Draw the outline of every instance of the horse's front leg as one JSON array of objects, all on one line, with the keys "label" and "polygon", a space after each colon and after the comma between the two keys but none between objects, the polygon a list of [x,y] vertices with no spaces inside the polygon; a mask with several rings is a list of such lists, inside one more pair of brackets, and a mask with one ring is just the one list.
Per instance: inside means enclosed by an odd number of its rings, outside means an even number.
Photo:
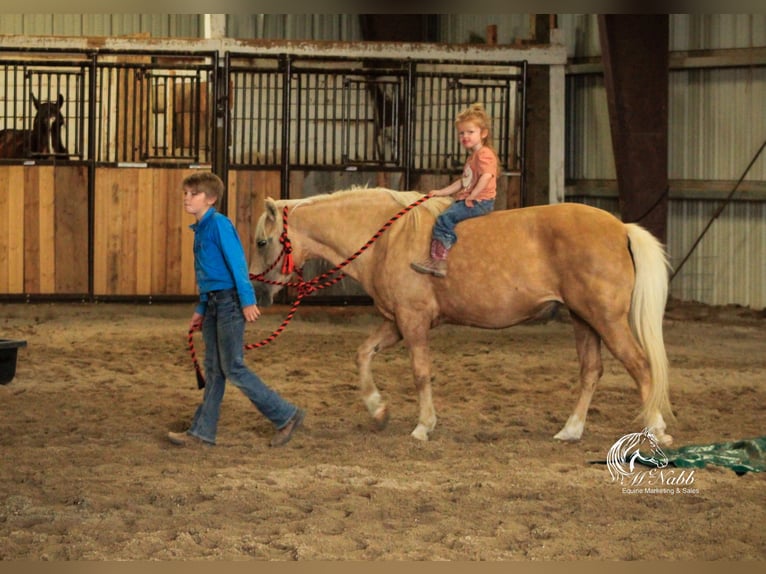
[{"label": "horse's front leg", "polygon": [[428,333],[430,326],[418,318],[410,321],[399,319],[399,326],[409,351],[415,384],[419,397],[419,423],[410,435],[418,440],[427,441],[430,433],[435,428],[437,420],[432,399],[431,374],[431,361],[428,340]]},{"label": "horse's front leg", "polygon": [[420,407],[418,424],[411,434],[411,436],[419,440],[427,441],[429,437],[429,433],[434,430],[437,420],[432,399],[432,393],[430,367],[430,355],[428,345],[419,345],[411,347],[411,358],[415,384],[419,397],[419,405]]},{"label": "horse's front leg", "polygon": [[374,382],[371,366],[373,357],[386,348],[390,347],[403,338],[394,322],[387,320],[375,330],[357,350],[357,364],[360,380],[360,389],[363,401],[368,411],[372,416],[376,427],[379,431],[386,427],[389,419],[388,408]]}]

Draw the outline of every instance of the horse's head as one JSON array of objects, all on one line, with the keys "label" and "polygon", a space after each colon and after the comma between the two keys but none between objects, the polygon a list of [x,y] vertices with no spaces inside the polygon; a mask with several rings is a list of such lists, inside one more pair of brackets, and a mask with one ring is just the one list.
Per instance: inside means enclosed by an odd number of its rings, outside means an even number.
[{"label": "horse's head", "polygon": [[56,101],[52,101],[42,102],[31,93],[31,97],[36,111],[35,124],[40,123],[45,124],[50,130],[55,126],[62,127],[65,121],[61,112],[64,102],[63,94],[59,94]]},{"label": "horse's head", "polygon": [[267,197],[265,203],[265,210],[257,222],[255,230],[253,249],[251,249],[250,272],[259,305],[266,306],[271,305],[274,296],[292,276],[294,270],[292,248],[282,210],[274,199]]},{"label": "horse's head", "polygon": [[36,112],[33,122],[32,133],[32,153],[43,154],[57,153],[56,154],[66,153],[66,149],[62,141],[61,131],[66,120],[61,112],[64,102],[63,94],[59,94],[56,101],[41,102],[32,94],[31,96]]}]

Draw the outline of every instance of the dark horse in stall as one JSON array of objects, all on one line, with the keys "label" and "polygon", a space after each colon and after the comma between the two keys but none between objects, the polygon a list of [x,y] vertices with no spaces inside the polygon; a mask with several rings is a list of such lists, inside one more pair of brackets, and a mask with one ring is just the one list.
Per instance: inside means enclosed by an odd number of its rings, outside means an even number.
[{"label": "dark horse in stall", "polygon": [[32,94],[31,98],[36,110],[31,130],[17,129],[8,129],[0,130],[0,158],[22,158],[43,159],[60,158],[67,159],[68,152],[62,141],[62,129],[65,121],[61,111],[64,101],[63,95],[59,94],[57,101],[41,102]]}]

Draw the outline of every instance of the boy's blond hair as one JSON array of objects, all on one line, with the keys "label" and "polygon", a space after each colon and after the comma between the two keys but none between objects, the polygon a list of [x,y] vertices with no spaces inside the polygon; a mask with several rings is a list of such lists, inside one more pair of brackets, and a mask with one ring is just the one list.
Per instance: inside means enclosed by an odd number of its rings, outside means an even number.
[{"label": "boy's blond hair", "polygon": [[209,198],[217,200],[223,195],[224,185],[221,179],[215,174],[211,172],[196,172],[186,177],[182,183],[182,188],[189,188],[195,191],[195,193],[204,193]]}]

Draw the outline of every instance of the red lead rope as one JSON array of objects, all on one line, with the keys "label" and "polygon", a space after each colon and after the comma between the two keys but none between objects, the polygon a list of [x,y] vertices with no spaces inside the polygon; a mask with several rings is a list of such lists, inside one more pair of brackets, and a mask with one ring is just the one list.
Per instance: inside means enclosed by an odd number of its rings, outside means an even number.
[{"label": "red lead rope", "polygon": [[[294,269],[291,243],[287,234],[287,222],[288,206],[283,209],[283,231],[279,239],[282,244],[282,250],[275,261],[263,272],[257,275],[251,274],[249,279],[261,281],[268,284],[285,286],[297,288],[298,294],[286,318],[276,330],[269,336],[257,343],[246,344],[243,350],[249,350],[265,346],[278,337],[285,329],[295,314],[303,299],[310,294],[337,283],[345,277],[341,270],[360,256],[370,247],[399,219],[411,210],[431,198],[432,194],[427,194],[405,207],[392,217],[361,247],[352,255],[328,271],[308,281],[303,280],[301,271]],[[195,370],[198,386],[201,390],[205,385],[205,380],[197,358],[193,340],[194,329],[190,329],[188,333],[188,348]],[[282,258],[281,271],[283,275],[294,272],[298,273],[300,280],[296,282],[283,282],[266,279],[265,275],[274,268]],[[330,278],[337,273],[336,277]]]}]

